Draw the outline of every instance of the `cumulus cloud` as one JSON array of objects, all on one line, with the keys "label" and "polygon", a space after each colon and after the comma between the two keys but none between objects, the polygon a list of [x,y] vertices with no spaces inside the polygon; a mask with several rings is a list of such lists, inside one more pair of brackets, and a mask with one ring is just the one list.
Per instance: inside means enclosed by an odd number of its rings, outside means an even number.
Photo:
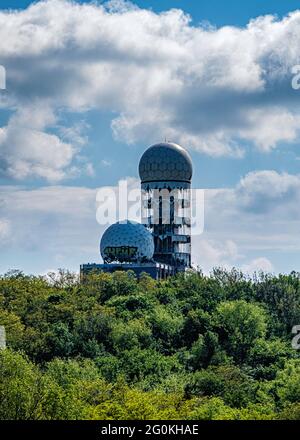
[{"label": "cumulus cloud", "polygon": [[[289,219],[292,209],[294,213],[298,212],[297,216],[299,219],[300,179],[300,175],[293,175],[286,173],[280,173],[270,170],[254,172],[248,173],[239,183],[236,189],[235,202],[240,209],[244,209],[250,212],[256,212],[264,215],[269,213],[274,214],[274,211],[284,217]],[[295,218],[295,214],[291,217]]]},{"label": "cumulus cloud", "polygon": [[11,232],[10,222],[6,219],[4,218],[0,218],[0,243],[3,244],[8,238]]},{"label": "cumulus cloud", "polygon": [[222,267],[228,269],[236,264],[240,257],[239,255],[237,246],[235,242],[231,240],[226,240],[222,243],[217,241],[213,239],[208,239],[204,237],[193,237],[192,255],[193,265],[198,265],[205,273],[209,273],[213,267]]},{"label": "cumulus cloud", "polygon": [[29,176],[44,177],[50,181],[60,180],[64,175],[65,168],[70,164],[74,153],[72,145],[64,142],[57,136],[43,131],[49,123],[53,121],[54,116],[51,111],[29,106],[14,114],[6,127],[0,129],[0,172],[17,179],[23,179]]},{"label": "cumulus cloud", "polygon": [[274,271],[274,268],[270,260],[264,257],[259,257],[261,258],[257,258],[242,266],[242,271],[245,273],[252,274],[255,272],[261,272],[270,273]]},{"label": "cumulus cloud", "polygon": [[[285,261],[286,270],[296,270],[294,259],[289,256],[300,254],[300,219],[299,212],[300,176],[276,173],[275,171],[265,170],[250,173],[241,179],[235,187],[230,189],[205,190],[205,222],[204,233],[192,238],[192,260],[194,265],[198,265],[208,274],[215,266],[229,268],[234,266],[250,273],[261,270],[268,272],[279,270],[274,258],[279,254]],[[20,255],[26,255],[25,262],[30,262],[34,254],[38,255],[45,265],[44,269],[64,266],[78,269],[79,262],[100,261],[99,250],[99,240],[107,224],[97,222],[98,209],[104,200],[98,190],[82,187],[51,186],[34,189],[12,186],[0,187],[0,240],[3,259],[0,268],[7,267],[7,254],[13,250],[14,259]],[[123,218],[133,218],[134,209],[139,203],[138,199],[130,198],[129,213],[121,214],[122,198],[118,197],[118,186],[105,188],[110,191],[107,208],[113,210]],[[139,195],[139,183],[136,179],[128,178],[128,191],[135,190]],[[112,190],[116,197],[111,197]]]},{"label": "cumulus cloud", "polygon": [[[61,0],[49,0],[35,3],[24,10],[0,12],[0,44],[1,62],[7,71],[7,90],[0,97],[0,108],[7,111],[8,121],[0,130],[0,175],[21,180],[34,177],[56,182],[69,176],[78,176],[81,170],[91,176],[95,173],[93,166],[84,156],[84,148],[88,143],[85,115],[92,109],[112,115],[111,129],[115,137],[126,143],[144,142],[151,143],[166,137],[198,151],[213,156],[231,155],[242,158],[245,144],[265,153],[270,152],[280,144],[299,141],[299,95],[291,86],[291,68],[300,61],[300,10],[291,13],[281,20],[271,16],[259,17],[242,28],[227,26],[219,28],[191,24],[190,18],[181,11],[174,9],[158,14],[122,1],[83,4]],[[300,252],[299,226],[300,176],[268,170],[250,172],[234,188],[207,190],[205,206],[205,232],[192,243],[196,262],[209,268],[215,265],[229,266],[237,265],[250,271],[259,266],[271,271],[274,266],[270,252]],[[101,234],[95,219],[95,191],[85,188],[54,187],[30,190],[20,187],[3,187],[0,196],[0,245],[50,252],[63,262],[65,253],[77,255],[77,262],[90,253],[92,260],[98,251],[96,238]],[[69,127],[67,115],[79,112],[80,122]],[[101,166],[109,166],[109,160],[103,154]],[[48,267],[55,267],[55,261],[49,261]]]},{"label": "cumulus cloud", "polygon": [[260,171],[252,171],[242,177],[235,187],[224,189],[215,189],[205,190],[205,210],[208,214],[209,222],[206,221],[206,228],[210,224],[215,225],[221,218],[213,218],[213,212],[220,212],[222,215],[222,221],[225,226],[235,218],[236,223],[241,217],[249,223],[253,222],[254,217],[261,222],[274,221],[300,221],[300,215],[299,205],[300,199],[300,174],[281,173],[274,170],[264,170]]},{"label": "cumulus cloud", "polygon": [[[202,236],[194,238],[193,249],[195,260],[207,267],[214,265],[228,267],[236,266],[249,273],[260,269],[270,273],[279,268],[273,259],[281,258],[281,266],[289,270],[296,270],[298,266],[295,262],[300,251],[300,238],[299,234],[300,226],[300,176],[286,173],[279,173],[273,170],[264,170],[262,171],[253,171],[242,177],[235,187],[226,189],[215,189],[205,190],[205,219],[204,232]],[[227,243],[234,243],[235,252],[231,253]]]},{"label": "cumulus cloud", "polygon": [[[212,269],[218,267],[229,270],[233,267],[241,270],[246,274],[252,275],[255,272],[261,272],[269,273],[274,271],[274,267],[270,259],[263,257],[259,257],[252,259],[247,255],[240,254],[241,243],[238,244],[231,239],[226,239],[218,241],[216,238],[206,238],[205,233],[203,237],[193,237],[193,256],[194,266],[200,267],[203,272],[207,274],[211,273]],[[262,253],[260,249],[258,253]],[[239,243],[239,237],[237,237]]]},{"label": "cumulus cloud", "polygon": [[[41,270],[46,271],[50,267],[65,267],[79,270],[79,263],[90,262],[100,262],[99,245],[100,238],[109,224],[97,221],[98,210],[103,208],[103,199],[97,196],[99,189],[74,186],[52,186],[31,189],[21,186],[0,186],[0,243],[1,247],[0,260],[0,273],[18,265],[22,269],[29,266],[31,270],[38,273],[41,269],[41,263],[45,265]],[[123,218],[116,217],[113,221],[120,220],[128,217],[127,213],[122,214],[120,206],[124,207],[123,199],[120,202],[119,191],[119,185],[105,188],[116,197],[110,197],[108,201],[109,209]],[[140,183],[135,179],[127,177],[128,189],[128,195],[132,190],[140,193]],[[130,213],[135,213],[136,199],[131,198],[129,207],[129,219],[136,219]],[[12,264],[8,259],[12,252]],[[34,258],[38,258],[38,262],[34,263]],[[140,207],[140,199],[137,203]]]},{"label": "cumulus cloud", "polygon": [[[59,112],[84,112],[90,109],[113,112],[112,131],[117,138],[129,143],[138,141],[153,142],[166,136],[197,150],[213,156],[229,155],[242,156],[241,141],[251,144],[261,151],[268,152],[282,142],[293,142],[299,138],[299,97],[291,86],[291,67],[298,63],[300,50],[299,34],[300,26],[300,12],[296,11],[281,20],[271,16],[259,17],[243,28],[227,26],[218,29],[207,26],[192,26],[190,18],[180,10],[173,9],[159,14],[139,8],[127,2],[116,1],[105,4],[81,4],[64,0],[51,0],[34,3],[25,10],[0,12],[0,43],[1,61],[7,70],[7,90],[2,105],[19,115],[22,111],[29,116],[22,126],[13,119],[1,130],[0,155],[2,172],[14,177],[24,178],[31,175],[57,181],[72,171],[73,161],[80,152],[80,146],[74,149],[73,140],[64,138],[62,129],[55,131],[52,126]],[[36,102],[38,111],[31,114],[31,102]],[[46,107],[49,119],[43,115]],[[21,138],[24,142],[23,151],[20,146]],[[8,145],[13,147],[8,155]],[[41,115],[47,119],[40,122]]]},{"label": "cumulus cloud", "polygon": [[96,190],[80,187],[52,186],[29,190],[23,187],[11,186],[1,186],[0,191],[0,240],[1,246],[0,273],[15,267],[37,273],[50,267],[65,267],[78,270],[80,262],[95,260],[99,260],[98,241],[103,229],[96,221]]}]

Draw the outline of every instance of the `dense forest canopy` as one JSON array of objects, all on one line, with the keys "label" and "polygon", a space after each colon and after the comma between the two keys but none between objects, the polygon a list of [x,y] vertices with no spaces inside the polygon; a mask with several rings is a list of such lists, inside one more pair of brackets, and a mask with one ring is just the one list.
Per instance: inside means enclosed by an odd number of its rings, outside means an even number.
[{"label": "dense forest canopy", "polygon": [[76,275],[64,271],[44,277],[27,276],[17,271],[6,274],[0,278],[0,325],[5,325],[8,348],[0,351],[0,419],[300,419],[300,351],[292,347],[292,328],[300,323],[300,275],[296,273],[279,276],[260,274],[250,278],[235,270],[227,271],[216,269],[210,276],[194,273],[172,277],[165,281],[157,282],[143,274],[139,281],[132,272],[123,272],[92,274],[84,283],[80,283]]}]

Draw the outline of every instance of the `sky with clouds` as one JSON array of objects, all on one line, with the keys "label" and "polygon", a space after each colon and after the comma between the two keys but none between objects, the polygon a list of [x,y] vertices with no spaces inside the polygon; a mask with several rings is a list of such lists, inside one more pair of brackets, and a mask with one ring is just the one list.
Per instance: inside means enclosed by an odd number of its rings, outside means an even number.
[{"label": "sky with clouds", "polygon": [[53,0],[35,2],[3,0],[0,11],[0,64],[6,69],[6,90],[0,90],[0,274],[15,267],[29,273],[42,273],[61,267],[78,270],[80,263],[100,261],[99,240],[104,228],[96,222],[96,189],[105,186],[117,187],[120,178],[138,183],[137,169],[139,158],[147,146],[166,138],[182,145],[190,151],[194,165],[193,187],[205,189],[205,231],[193,240],[193,262],[208,272],[215,266],[238,267],[249,272],[260,270],[279,272],[298,270],[300,263],[300,170],[300,90],[292,89],[293,67],[300,64],[300,14],[298,1],[185,1],[118,1],[100,2]]}]

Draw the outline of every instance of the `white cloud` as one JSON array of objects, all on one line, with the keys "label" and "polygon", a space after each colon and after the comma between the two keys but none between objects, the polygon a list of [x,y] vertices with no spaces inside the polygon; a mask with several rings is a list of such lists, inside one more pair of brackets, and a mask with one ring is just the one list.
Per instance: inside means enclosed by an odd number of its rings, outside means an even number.
[{"label": "white cloud", "polygon": [[213,267],[219,267],[228,268],[233,267],[240,257],[238,253],[238,249],[236,243],[231,240],[226,240],[223,242],[219,242],[213,239],[206,239],[205,236],[199,237],[193,237],[192,250],[192,260],[194,265],[198,265],[205,273],[209,273]]},{"label": "white cloud", "polygon": [[282,219],[289,221],[300,220],[300,214],[299,206],[300,198],[300,175],[293,175],[286,173],[280,173],[270,170],[264,170],[266,171],[251,172],[241,179],[235,191],[234,197],[235,199],[234,203],[237,209],[246,211],[249,214],[253,213],[263,215],[266,222],[275,215],[277,220]]},{"label": "white cloud", "polygon": [[3,244],[8,239],[11,232],[10,222],[6,219],[4,218],[0,218],[0,243]]},{"label": "white cloud", "polygon": [[[205,238],[205,235],[201,237],[194,237],[192,249],[193,251],[193,261],[201,268],[204,273],[209,274],[212,270],[214,268],[220,267],[229,270],[233,267],[241,270],[246,274],[251,274],[261,271],[267,273],[275,271],[273,265],[269,259],[265,257],[259,257],[252,259],[245,255],[240,254],[238,244],[230,239],[226,239],[218,241],[212,238]],[[226,236],[226,231],[223,235]]]},{"label": "white cloud", "polygon": [[8,175],[17,179],[23,179],[29,176],[39,177],[43,177],[50,181],[56,181],[64,178],[64,168],[70,164],[72,157],[72,145],[61,142],[57,136],[37,131],[25,129],[16,130],[13,126],[1,130],[0,137],[2,139],[1,146],[1,165],[2,171]]},{"label": "white cloud", "polygon": [[[230,268],[234,266],[250,273],[256,270],[273,271],[279,267],[274,258],[279,255],[285,260],[287,270],[297,269],[293,255],[300,254],[300,220],[299,211],[300,177],[295,175],[281,174],[271,171],[261,171],[248,174],[232,189],[206,190],[205,205],[205,226],[203,235],[194,236],[192,242],[193,263],[199,266],[207,273],[217,266]],[[38,255],[44,269],[48,267],[70,267],[76,270],[81,262],[100,261],[99,250],[99,240],[107,225],[97,224],[96,215],[99,204],[96,200],[97,190],[81,187],[53,186],[30,190],[20,187],[0,187],[0,233],[2,264],[7,260],[6,254],[12,251],[15,259],[23,253],[28,264],[34,254]],[[128,190],[135,189],[139,192],[139,182],[132,178],[127,178]],[[116,193],[117,212],[119,211],[117,187],[108,187]],[[115,207],[113,198],[109,198],[109,208]]]},{"label": "white cloud", "polygon": [[296,140],[299,133],[300,115],[292,113],[283,107],[279,108],[274,108],[268,109],[266,114],[266,109],[262,109],[252,110],[249,114],[249,127],[240,130],[239,133],[242,138],[253,141],[257,148],[264,152],[267,152],[276,147],[278,142],[291,142]]},{"label": "white cloud", "polygon": [[[97,189],[82,187],[50,186],[33,189],[15,186],[1,186],[0,191],[0,242],[1,246],[0,265],[0,273],[9,269],[7,255],[13,255],[13,268],[17,265],[22,269],[28,265],[33,272],[40,272],[34,267],[42,265],[42,271],[50,267],[66,267],[78,271],[80,263],[91,262],[100,262],[99,243],[101,237],[108,224],[98,224],[96,217],[99,204],[96,200]],[[128,191],[136,189],[140,190],[140,184],[136,179],[127,177]],[[108,187],[116,193],[116,206],[113,199],[109,200],[110,207],[115,209],[117,213],[119,209],[118,200],[118,186]],[[38,258],[38,262],[34,263],[34,258]],[[134,205],[133,199],[130,206]]]},{"label": "white cloud", "polygon": [[262,272],[269,273],[274,271],[274,268],[272,264],[268,259],[264,257],[254,259],[247,264],[243,265],[241,269],[245,273],[252,274],[255,272]]},{"label": "white cloud", "polygon": [[20,187],[9,187],[1,186],[0,191],[0,215],[3,213],[9,221],[11,232],[7,250],[14,249],[16,257],[23,250],[36,250],[43,254],[69,254],[73,252],[84,253],[86,249],[92,250],[97,244],[97,230],[101,229],[96,221],[96,207],[95,200],[96,190],[79,187],[73,187],[53,186],[30,190]]},{"label": "white cloud", "polygon": [[[0,53],[7,72],[6,106],[17,113],[1,131],[0,157],[3,172],[13,177],[25,178],[31,176],[44,177],[49,180],[58,180],[71,173],[85,138],[77,132],[70,133],[67,128],[53,129],[58,112],[83,112],[91,108],[112,112],[116,115],[111,125],[115,136],[129,143],[139,141],[151,142],[167,137],[210,155],[242,155],[241,140],[251,143],[261,151],[269,151],[282,142],[293,142],[299,138],[299,96],[291,87],[291,67],[299,62],[300,50],[300,11],[295,11],[280,21],[270,16],[256,18],[243,28],[228,26],[217,29],[205,26],[192,26],[187,15],[175,9],[159,14],[117,0],[105,6],[94,3],[82,4],[60,0],[48,0],[33,4],[25,10],[0,12]],[[37,108],[31,114],[33,101]],[[21,125],[29,131],[20,130]],[[21,149],[21,138],[25,143]]]},{"label": "white cloud", "polygon": [[42,108],[37,104],[33,104],[22,108],[11,117],[7,126],[0,129],[0,172],[4,173],[16,179],[23,179],[29,176],[40,177],[44,177],[50,181],[56,181],[61,179],[65,174],[65,170],[70,164],[74,155],[74,149],[70,143],[65,143],[56,135],[45,132],[44,129],[50,125],[54,124],[56,119],[52,111],[49,107]]},{"label": "white cloud", "polygon": [[[300,238],[299,234],[300,226],[300,175],[294,175],[286,173],[279,173],[273,170],[254,171],[241,178],[234,188],[224,189],[205,190],[205,223],[203,235],[193,240],[193,250],[198,261],[206,267],[213,265],[228,267],[235,266],[249,272],[261,269],[268,272],[279,268],[278,259],[280,260],[280,265],[288,270],[297,270],[298,261],[296,256],[300,254]],[[227,243],[232,241],[237,249],[235,253],[230,254]]]},{"label": "white cloud", "polygon": [[[7,70],[7,90],[1,98],[0,107],[11,115],[6,125],[0,129],[0,174],[21,180],[32,177],[43,178],[54,183],[69,176],[78,176],[81,171],[94,176],[94,167],[84,156],[84,148],[87,144],[85,112],[94,109],[114,115],[111,125],[113,134],[122,141],[151,143],[166,137],[201,152],[214,156],[234,155],[240,157],[244,154],[243,145],[249,143],[262,152],[269,152],[281,142],[299,141],[299,95],[291,86],[291,67],[300,61],[300,10],[280,20],[270,16],[257,18],[243,28],[228,26],[218,29],[207,26],[192,26],[188,18],[182,11],[174,10],[158,14],[118,1],[111,2],[109,7],[97,3],[82,4],[60,0],[50,0],[33,4],[26,10],[0,12],[0,44],[1,62]],[[205,233],[192,244],[197,262],[208,269],[215,265],[250,268],[274,264],[269,252],[300,252],[299,226],[300,176],[267,170],[248,173],[233,189],[207,190]],[[87,255],[96,255],[98,245],[95,240],[101,233],[95,219],[95,191],[85,188],[56,187],[33,190],[3,187],[0,196],[0,241],[17,249],[35,249],[55,255],[56,261],[63,262],[66,254],[78,255],[79,262]],[[64,125],[69,112],[80,112],[81,122],[68,127]],[[108,165],[103,154],[102,166]],[[54,267],[54,261],[49,261],[48,267]]]}]

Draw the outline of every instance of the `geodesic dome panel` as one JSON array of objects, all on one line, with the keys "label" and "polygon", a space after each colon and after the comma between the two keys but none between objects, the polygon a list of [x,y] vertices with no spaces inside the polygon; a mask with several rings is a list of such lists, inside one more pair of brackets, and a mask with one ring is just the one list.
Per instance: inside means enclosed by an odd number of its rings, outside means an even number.
[{"label": "geodesic dome panel", "polygon": [[146,227],[138,223],[130,221],[123,222],[118,222],[110,226],[104,233],[101,239],[100,246],[100,252],[104,261],[118,261],[122,262],[143,261],[148,261],[152,259],[154,252],[154,243],[152,234]]},{"label": "geodesic dome panel", "polygon": [[139,165],[139,172],[142,183],[144,182],[161,181],[181,181],[190,182],[192,177],[192,161],[187,151],[182,147],[174,143],[160,143],[152,146],[147,149],[142,156]]}]

